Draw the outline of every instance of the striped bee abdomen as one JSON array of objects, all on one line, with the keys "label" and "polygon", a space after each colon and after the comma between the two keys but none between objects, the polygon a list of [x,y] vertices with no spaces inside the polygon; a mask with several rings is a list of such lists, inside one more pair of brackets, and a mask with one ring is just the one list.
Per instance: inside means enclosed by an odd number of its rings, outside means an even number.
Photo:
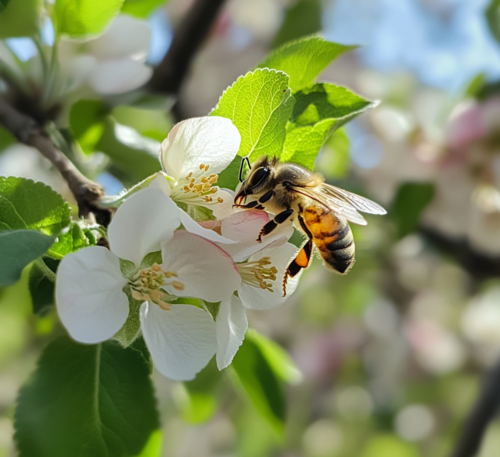
[{"label": "striped bee abdomen", "polygon": [[347,273],[354,263],[355,247],[352,232],[346,219],[334,211],[318,206],[311,205],[306,207],[303,212],[304,223],[309,231],[314,242],[327,266],[342,274]]}]

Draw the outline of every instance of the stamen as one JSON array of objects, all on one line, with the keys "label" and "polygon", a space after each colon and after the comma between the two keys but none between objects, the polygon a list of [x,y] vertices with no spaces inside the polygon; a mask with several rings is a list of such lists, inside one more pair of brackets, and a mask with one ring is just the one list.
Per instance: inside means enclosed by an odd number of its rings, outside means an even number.
[{"label": "stamen", "polygon": [[174,289],[181,291],[185,289],[185,285],[182,282],[178,281],[174,281],[170,284],[174,287]]},{"label": "stamen", "polygon": [[255,287],[272,292],[274,292],[273,288],[273,282],[277,279],[276,275],[278,271],[275,266],[267,267],[272,263],[269,257],[264,257],[256,261],[237,264],[238,270],[243,281],[248,284]]}]

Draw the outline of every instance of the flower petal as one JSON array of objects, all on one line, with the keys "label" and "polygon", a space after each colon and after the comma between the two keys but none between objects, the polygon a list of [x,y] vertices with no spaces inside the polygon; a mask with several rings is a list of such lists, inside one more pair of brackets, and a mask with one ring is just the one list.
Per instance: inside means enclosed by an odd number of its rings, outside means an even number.
[{"label": "flower petal", "polygon": [[137,19],[127,15],[120,15],[115,18],[104,33],[88,43],[90,53],[101,60],[117,59],[130,57],[136,60],[145,60],[149,49],[151,32],[147,21]]},{"label": "flower petal", "polygon": [[210,360],[216,351],[217,346],[215,332],[215,325],[209,313],[199,308],[189,305],[173,305],[170,311],[166,311],[151,303],[144,303],[141,307],[140,313],[141,327],[145,341],[158,371],[167,377],[176,380],[191,380]]},{"label": "flower petal", "polygon": [[189,232],[202,237],[208,240],[222,245],[233,244],[236,242],[220,235],[216,232],[212,230],[206,228],[202,226],[191,218],[186,212],[179,208],[178,207],[181,222],[185,229]]},{"label": "flower petal", "polygon": [[268,290],[252,286],[243,281],[238,292],[245,308],[261,310],[273,308],[283,303],[289,297],[293,294],[298,284],[301,273],[293,278],[288,278],[286,291],[287,295],[283,297],[282,283],[286,269],[291,261],[297,254],[298,248],[290,243],[287,243],[279,247],[266,249],[250,257],[248,261],[253,261],[258,260],[264,257],[269,257],[272,265],[278,269],[273,286],[273,293]]},{"label": "flower petal", "polygon": [[217,348],[217,354],[216,359],[219,370],[226,368],[232,361],[243,341],[248,325],[247,317],[241,301],[237,296],[232,295],[230,299],[223,300],[220,306],[216,322]]},{"label": "flower petal", "polygon": [[55,297],[58,313],[62,323],[74,339],[83,343],[95,344],[107,340],[120,330],[127,318],[129,311],[129,306],[127,296],[122,290],[128,281],[121,274],[118,258],[104,247],[92,246],[67,255],[62,259],[57,272]]},{"label": "flower petal", "polygon": [[228,218],[222,221],[221,234],[225,237],[237,241],[236,244],[221,247],[232,256],[235,262],[240,262],[245,260],[252,255],[271,246],[281,246],[293,235],[293,226],[291,222],[287,221],[281,224],[270,234],[263,237],[261,243],[257,242],[258,235],[263,227],[269,220],[269,215],[264,211],[255,211],[242,211],[235,213]]},{"label": "flower petal", "polygon": [[[213,211],[213,216],[217,219],[224,219],[230,217],[234,212],[233,205],[234,197],[226,190],[219,189],[211,196],[216,203],[206,206]],[[219,199],[223,199],[221,203]]]},{"label": "flower petal", "polygon": [[164,170],[171,176],[178,180],[185,177],[191,172],[196,176],[201,174],[200,165],[209,165],[208,174],[213,173],[218,174],[230,164],[236,155],[239,149],[241,138],[237,129],[229,119],[215,116],[207,116],[185,120],[179,123],[173,128],[161,146],[161,160]]},{"label": "flower petal", "polygon": [[192,234],[184,230],[175,232],[173,239],[167,243],[162,243],[163,270],[175,272],[178,276],[174,280],[183,284],[183,289],[175,288],[171,285],[162,286],[170,293],[177,296],[200,298],[212,302],[217,302],[229,296],[239,287],[241,279],[235,266],[230,256],[214,244],[199,236]]},{"label": "flower petal", "polygon": [[97,63],[89,79],[89,83],[93,90],[99,94],[104,95],[119,94],[133,90],[138,88],[148,81],[152,74],[152,68],[140,62],[130,59],[125,58],[117,60],[111,60]]},{"label": "flower petal", "polygon": [[180,224],[179,214],[175,203],[159,189],[153,188],[148,188],[131,195],[118,209],[108,229],[108,234],[111,251],[119,257],[133,262],[138,266],[146,254],[161,250],[160,242],[167,242],[172,238],[174,231]]}]

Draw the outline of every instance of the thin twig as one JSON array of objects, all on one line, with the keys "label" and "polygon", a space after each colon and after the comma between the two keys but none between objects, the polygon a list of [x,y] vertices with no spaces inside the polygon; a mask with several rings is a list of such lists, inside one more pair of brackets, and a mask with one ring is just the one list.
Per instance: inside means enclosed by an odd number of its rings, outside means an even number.
[{"label": "thin twig", "polygon": [[482,440],[488,425],[496,414],[500,406],[500,359],[486,377],[479,396],[469,414],[466,420],[460,437],[451,457],[471,457],[476,456],[480,448]]},{"label": "thin twig", "polygon": [[175,33],[170,47],[164,58],[156,68],[148,85],[151,90],[156,92],[176,95],[185,79],[191,63],[198,50],[209,32],[225,0],[195,0],[192,6],[182,21]]},{"label": "thin twig", "polygon": [[97,218],[103,220],[109,220],[109,212],[95,207],[93,203],[104,195],[104,191],[101,186],[85,177],[61,151],[55,147],[32,118],[23,114],[15,109],[4,99],[0,97],[0,123],[16,137],[20,142],[35,148],[44,156],[53,163],[67,183],[77,202],[79,209],[79,215],[85,217],[91,212],[95,213]]}]

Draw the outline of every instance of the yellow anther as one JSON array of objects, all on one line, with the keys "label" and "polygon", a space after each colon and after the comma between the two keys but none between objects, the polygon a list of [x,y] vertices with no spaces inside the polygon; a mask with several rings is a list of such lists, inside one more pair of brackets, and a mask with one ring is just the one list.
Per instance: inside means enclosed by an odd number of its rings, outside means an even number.
[{"label": "yellow anther", "polygon": [[172,284],[173,287],[177,290],[181,291],[185,289],[185,287],[183,283],[179,281],[173,281]]},{"label": "yellow anther", "polygon": [[160,271],[161,271],[161,267],[156,263],[154,263],[151,268],[152,268],[152,270],[157,272]]},{"label": "yellow anther", "polygon": [[133,299],[137,300],[141,300],[143,299],[143,295],[138,291],[133,289],[131,294]]},{"label": "yellow anther", "polygon": [[218,203],[222,203],[225,201],[220,197],[217,198]]},{"label": "yellow anther", "polygon": [[204,167],[206,172],[207,171],[209,170],[209,165],[207,165]]},{"label": "yellow anther", "polygon": [[202,170],[206,167],[205,166],[204,164],[200,164],[199,167],[200,170]]},{"label": "yellow anther", "polygon": [[188,176],[187,175],[186,179],[192,178],[191,177],[193,173],[191,171]]},{"label": "yellow anther", "polygon": [[171,306],[170,304],[165,302],[161,300],[159,300],[158,303],[161,309],[166,310],[166,311],[171,310]]},{"label": "yellow anther", "polygon": [[177,277],[178,277],[178,274],[175,272],[166,271],[165,273],[164,271],[164,275],[166,278]]},{"label": "yellow anther", "polygon": [[164,295],[160,290],[156,289],[151,291],[151,297],[154,302],[156,302],[160,300],[163,296]]}]

